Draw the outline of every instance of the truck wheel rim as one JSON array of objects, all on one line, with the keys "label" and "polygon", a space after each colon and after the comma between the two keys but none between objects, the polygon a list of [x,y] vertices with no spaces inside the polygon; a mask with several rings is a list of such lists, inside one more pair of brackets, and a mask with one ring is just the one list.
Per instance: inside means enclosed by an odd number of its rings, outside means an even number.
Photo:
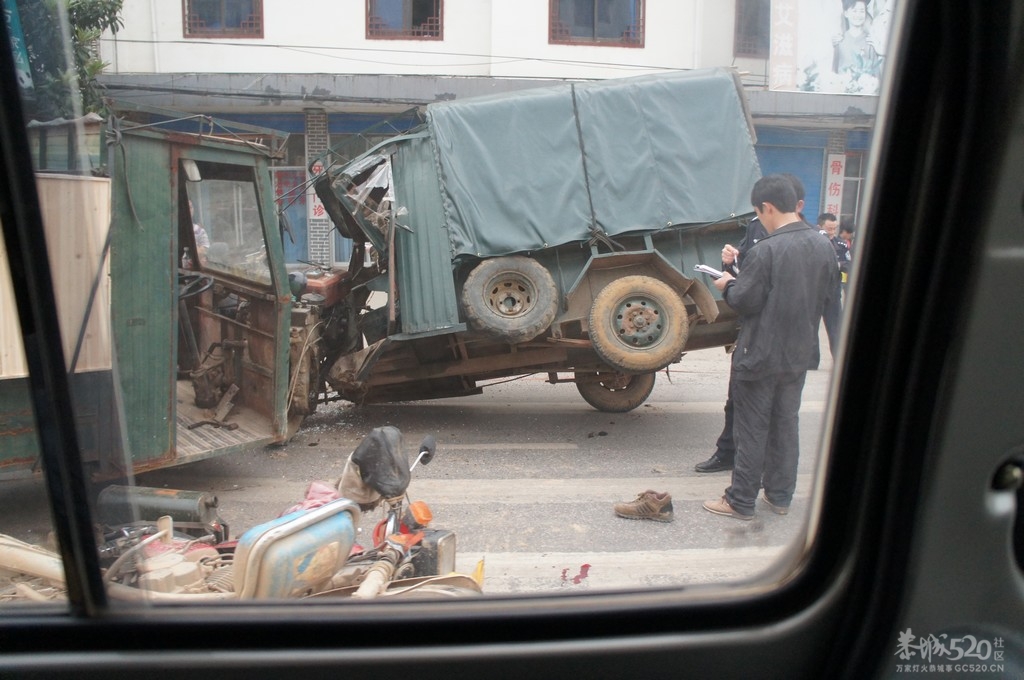
[{"label": "truck wheel rim", "polygon": [[614,324],[616,329],[617,336],[623,344],[631,347],[640,348],[650,347],[659,343],[664,334],[664,326],[662,322],[663,312],[659,305],[653,299],[637,296],[624,299],[615,310]]},{"label": "truck wheel rim", "polygon": [[501,317],[514,318],[522,315],[530,310],[534,303],[536,294],[530,282],[524,278],[513,275],[506,275],[493,281],[488,293],[487,300],[492,310]]}]

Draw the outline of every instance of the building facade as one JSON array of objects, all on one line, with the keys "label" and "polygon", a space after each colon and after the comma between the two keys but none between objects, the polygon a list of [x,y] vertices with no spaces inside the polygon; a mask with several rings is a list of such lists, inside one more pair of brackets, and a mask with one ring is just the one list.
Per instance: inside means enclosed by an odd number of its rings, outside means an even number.
[{"label": "building facade", "polygon": [[805,214],[812,220],[820,212],[835,212],[855,224],[861,200],[859,190],[878,97],[769,90],[771,4],[767,0],[334,0],[124,0],[124,29],[100,39],[100,54],[108,66],[101,79],[111,97],[126,102],[185,111],[288,132],[289,141],[273,172],[294,236],[284,240],[290,261],[346,263],[352,246],[338,236],[305,187],[310,165],[329,147],[343,146],[353,154],[415,123],[414,108],[432,102],[548,85],[553,81],[615,78],[672,70],[732,65],[742,73],[758,137],[757,150],[763,172],[793,172],[807,187]]}]

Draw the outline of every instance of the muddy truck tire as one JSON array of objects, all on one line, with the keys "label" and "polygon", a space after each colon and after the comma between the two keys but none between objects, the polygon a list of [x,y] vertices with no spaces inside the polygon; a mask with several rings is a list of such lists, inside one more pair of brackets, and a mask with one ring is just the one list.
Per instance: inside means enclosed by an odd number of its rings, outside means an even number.
[{"label": "muddy truck tire", "polygon": [[589,318],[591,343],[599,357],[612,367],[623,372],[638,374],[656,371],[678,360],[687,341],[689,329],[688,315],[682,299],[667,283],[651,277],[634,275],[620,278],[607,284],[594,299]]},{"label": "muddy truck tire", "polygon": [[625,374],[610,370],[605,372],[585,373],[576,373],[576,388],[586,402],[599,411],[611,413],[622,413],[630,411],[642,405],[652,392],[656,379],[655,373],[635,374]]},{"label": "muddy truck tire", "polygon": [[462,306],[470,326],[495,338],[514,344],[531,340],[547,330],[557,314],[558,295],[554,281],[547,269],[537,261],[523,256],[510,256],[486,259],[474,268],[467,279],[462,291]]}]

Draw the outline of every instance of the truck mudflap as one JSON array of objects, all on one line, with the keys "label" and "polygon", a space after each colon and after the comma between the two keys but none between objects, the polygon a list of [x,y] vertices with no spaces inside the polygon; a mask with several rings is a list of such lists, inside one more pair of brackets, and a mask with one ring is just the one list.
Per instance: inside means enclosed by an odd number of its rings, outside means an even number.
[{"label": "truck mudflap", "polygon": [[682,275],[678,275],[679,283],[679,289],[692,299],[700,311],[706,323],[711,324],[717,320],[719,313],[719,308],[715,299],[705,285],[698,281]]}]

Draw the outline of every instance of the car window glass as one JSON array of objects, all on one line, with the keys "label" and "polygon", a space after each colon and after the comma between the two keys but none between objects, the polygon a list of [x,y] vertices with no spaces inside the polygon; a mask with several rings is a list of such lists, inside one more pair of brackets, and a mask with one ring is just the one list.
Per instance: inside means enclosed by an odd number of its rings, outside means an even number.
[{"label": "car window glass", "polygon": [[[380,80],[372,97],[296,86],[282,95],[279,73],[246,73],[266,84],[220,101],[213,84],[253,55],[248,44],[191,43],[182,51],[153,40],[158,20],[130,7],[95,27],[98,52],[83,57],[104,75],[57,94],[56,75],[72,68],[43,46],[56,39],[34,3],[16,3],[25,55],[24,109],[52,273],[78,432],[104,582],[116,606],[258,599],[336,601],[376,597],[521,596],[744,583],[770,589],[810,542],[830,402],[860,239],[878,97],[883,89],[893,2],[823,3],[799,0],[797,29],[779,7],[770,12],[771,57],[738,57],[710,46],[740,33],[735,13],[750,3],[717,4],[694,34],[709,45],[693,62],[679,63],[648,28],[683,17],[652,3],[619,3],[628,20],[587,22],[633,27],[595,41],[543,41],[551,15],[574,24],[601,11],[602,2],[573,18],[568,3],[541,4],[538,62],[477,73],[455,93],[424,97],[404,72],[409,92],[392,98]],[[20,283],[4,278],[0,376],[0,600],[8,607],[64,601],[14,309]],[[828,284],[815,352],[781,353],[786,372],[806,374],[781,385],[800,461],[781,477],[772,451],[785,445],[774,426],[758,431],[770,461],[736,470],[731,447],[748,447],[753,430],[735,431],[725,405],[739,389],[746,409],[769,397],[735,385],[736,364],[760,381],[752,338],[768,303],[774,332],[788,331],[791,308],[774,308],[755,292],[737,293],[745,277],[767,276],[779,237],[758,227],[812,235],[836,265],[788,298],[803,304]],[[750,191],[761,176],[785,176],[799,221],[777,223]],[[447,7],[448,29],[409,56],[448,76],[434,60],[458,55],[457,7]],[[298,180],[280,197],[270,170],[286,156]],[[718,269],[737,279],[732,293],[715,288]],[[196,84],[174,74],[197,69],[197,54],[206,65]],[[610,48],[635,67],[624,70],[600,51]],[[163,57],[155,61],[131,41],[150,42]],[[187,33],[178,7],[162,17]],[[579,60],[555,58],[562,49],[580,49]],[[795,115],[780,115],[775,100],[786,101]],[[276,146],[273,131],[295,137]],[[288,207],[303,193],[305,211]],[[136,78],[169,78],[167,87]],[[298,75],[310,65],[288,62]]]}]

